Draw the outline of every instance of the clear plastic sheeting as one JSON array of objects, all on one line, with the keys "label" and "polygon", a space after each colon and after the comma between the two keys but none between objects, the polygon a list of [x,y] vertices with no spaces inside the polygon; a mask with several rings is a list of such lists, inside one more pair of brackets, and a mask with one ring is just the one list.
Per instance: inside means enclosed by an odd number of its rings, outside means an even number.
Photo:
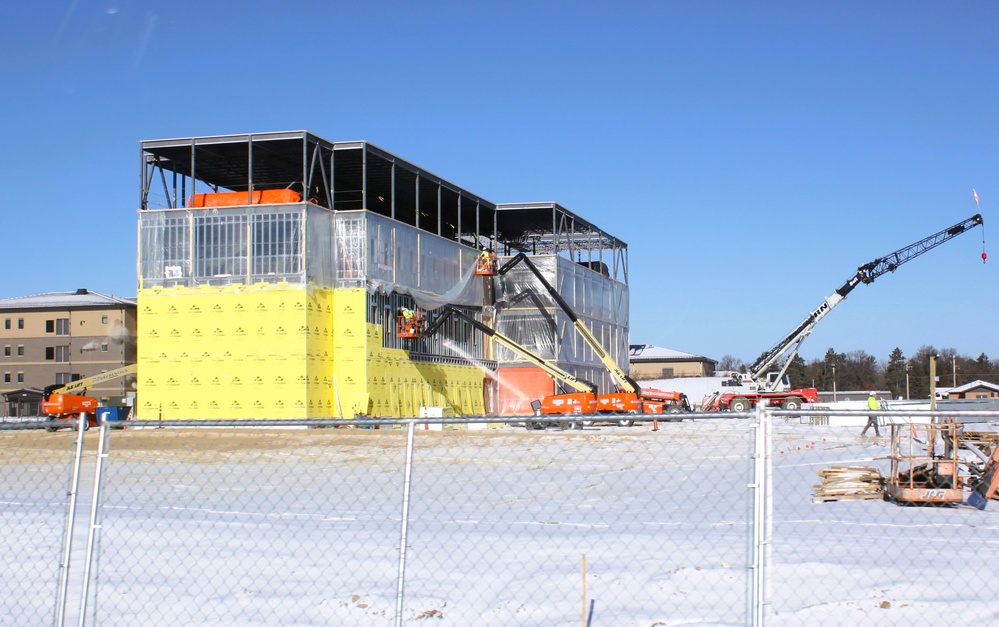
[{"label": "clear plastic sheeting", "polygon": [[335,286],[341,288],[359,287],[364,285],[367,273],[365,249],[366,235],[366,222],[364,212],[333,213],[335,239],[337,246],[337,254],[335,258],[335,266],[329,270],[335,279]]},{"label": "clear plastic sheeting", "polygon": [[140,287],[154,287],[243,284],[266,282],[307,283],[324,289],[366,287],[372,292],[411,294],[420,306],[431,309],[447,303],[479,306],[483,304],[482,281],[471,281],[477,251],[368,211],[332,212],[309,203],[296,205],[140,211],[139,219],[140,243]]},{"label": "clear plastic sheeting", "polygon": [[264,282],[304,283],[305,277],[305,205],[292,205],[279,208],[272,206],[244,207],[225,209],[142,211],[139,218],[140,246],[140,288],[154,287],[245,284]]},{"label": "clear plastic sheeting", "polygon": [[314,285],[327,289],[335,285],[340,251],[342,247],[333,213],[323,208],[308,204],[306,212],[306,244],[305,253],[306,275],[309,282]]},{"label": "clear plastic sheeting", "polygon": [[457,243],[370,212],[337,212],[335,216],[339,255],[337,287],[355,287],[360,278],[371,293],[393,293],[410,294],[419,306],[432,310],[448,303],[475,306],[483,305],[483,294],[481,282],[471,280],[476,252]]},{"label": "clear plastic sheeting", "polygon": [[[434,293],[398,285],[391,286],[398,293],[410,295],[418,307],[428,310],[433,310],[449,304],[456,305],[481,306],[482,302],[482,295],[481,284],[475,280],[474,266],[469,266],[461,280],[444,293],[439,295]],[[390,294],[393,290],[387,285],[380,285],[374,281],[369,281],[369,286],[378,291]]]},{"label": "clear plastic sheeting", "polygon": [[[597,385],[602,392],[615,390],[617,385],[598,356],[578,332],[568,315],[558,306],[546,288],[525,263],[521,262],[496,279],[496,326],[498,331],[544,359],[555,361],[560,366]],[[580,321],[623,369],[627,370],[628,348],[628,286],[562,257],[550,256],[531,256],[530,260],[567,303]],[[501,366],[524,360],[514,351],[499,346],[495,356]]]}]

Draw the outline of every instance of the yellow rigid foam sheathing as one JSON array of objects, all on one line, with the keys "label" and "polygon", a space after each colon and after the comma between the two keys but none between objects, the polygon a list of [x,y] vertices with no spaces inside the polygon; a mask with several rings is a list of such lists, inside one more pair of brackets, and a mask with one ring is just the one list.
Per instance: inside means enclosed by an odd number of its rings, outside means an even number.
[{"label": "yellow rigid foam sheathing", "polygon": [[367,298],[365,289],[343,289],[335,291],[333,306],[333,380],[337,417],[350,418],[359,415],[374,415],[368,394],[366,349],[367,343],[366,303]]},{"label": "yellow rigid foam sheathing", "polygon": [[[187,419],[286,418],[306,416],[309,408],[325,407],[320,375],[316,381],[307,367],[308,351],[329,352],[329,347],[320,346],[323,330],[320,319],[310,320],[307,307],[317,298],[303,287],[264,284],[260,286],[232,286],[141,290],[139,296],[139,375],[138,413],[141,418]],[[320,302],[330,296],[319,296]]]},{"label": "yellow rigid foam sheathing", "polygon": [[417,417],[422,406],[450,407],[456,415],[482,415],[484,373],[479,367],[410,361],[407,351],[382,347],[382,329],[366,321],[367,293],[362,289],[327,290],[284,284],[262,284],[249,286],[152,288],[139,291],[138,358],[140,369],[137,416],[144,419],[211,419],[388,416]]}]

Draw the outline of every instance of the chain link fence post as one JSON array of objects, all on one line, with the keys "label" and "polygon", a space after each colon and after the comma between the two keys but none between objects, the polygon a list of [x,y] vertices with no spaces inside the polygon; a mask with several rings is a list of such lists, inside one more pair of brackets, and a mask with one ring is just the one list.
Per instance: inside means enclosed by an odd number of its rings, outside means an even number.
[{"label": "chain link fence post", "polygon": [[399,552],[399,561],[397,585],[395,627],[402,627],[403,622],[405,571],[407,548],[409,515],[415,428],[415,422],[409,420],[408,425],[404,475]]},{"label": "chain link fence post", "polygon": [[74,528],[80,485],[84,437],[88,418],[86,413],[80,413],[77,422],[75,450],[69,487],[66,520],[63,539],[63,551],[61,560],[54,620],[55,627],[64,627],[66,616],[66,609],[68,596],[71,558],[73,543]]},{"label": "chain link fence post", "polygon": [[773,535],[772,433],[771,426],[772,417],[764,401],[756,404],[755,413],[755,442],[753,480],[752,488],[754,492],[753,505],[753,514],[752,587],[750,597],[752,606],[749,624],[755,627],[761,627],[765,625],[769,599],[769,572],[772,559],[771,551]]},{"label": "chain link fence post", "polygon": [[100,426],[98,446],[95,462],[93,490],[89,520],[86,553],[83,568],[83,575],[79,619],[79,627],[84,627],[86,623],[86,615],[90,592],[90,583],[93,571],[93,562],[95,555],[95,547],[100,528],[101,488],[103,464],[107,456],[110,425],[105,422]]}]

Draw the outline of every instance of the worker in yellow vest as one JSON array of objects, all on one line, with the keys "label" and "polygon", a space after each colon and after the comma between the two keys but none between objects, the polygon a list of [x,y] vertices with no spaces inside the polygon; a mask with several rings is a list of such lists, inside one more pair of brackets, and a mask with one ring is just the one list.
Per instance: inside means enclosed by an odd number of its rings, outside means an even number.
[{"label": "worker in yellow vest", "polygon": [[[861,436],[865,437],[869,428],[873,426],[876,437],[880,437],[880,432],[878,422],[878,416],[869,414],[867,423],[862,432]],[[867,407],[870,411],[878,411],[880,408],[880,403],[876,395],[876,391],[871,391],[868,398]]]}]

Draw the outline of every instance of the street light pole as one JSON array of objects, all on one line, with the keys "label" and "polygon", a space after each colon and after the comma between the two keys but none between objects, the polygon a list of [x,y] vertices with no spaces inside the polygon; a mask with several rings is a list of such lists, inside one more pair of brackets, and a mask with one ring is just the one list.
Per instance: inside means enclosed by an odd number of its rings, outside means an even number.
[{"label": "street light pole", "polygon": [[906,364],[906,374],[905,372],[906,380],[906,400],[910,400],[910,394],[909,373],[910,367],[908,361]]},{"label": "street light pole", "polygon": [[833,385],[833,399],[835,403],[837,400],[837,396],[836,373],[836,369],[835,365],[832,365]]}]

